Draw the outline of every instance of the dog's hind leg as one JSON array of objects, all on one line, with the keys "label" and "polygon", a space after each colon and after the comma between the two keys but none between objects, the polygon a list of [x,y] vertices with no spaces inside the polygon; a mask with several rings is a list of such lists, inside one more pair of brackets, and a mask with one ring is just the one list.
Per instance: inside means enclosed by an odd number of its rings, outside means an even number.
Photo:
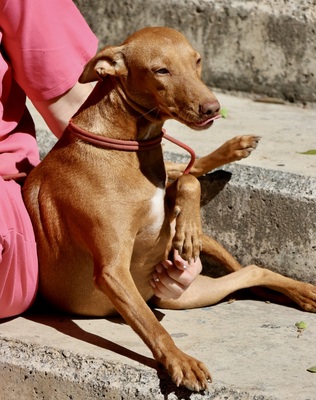
[{"label": "dog's hind leg", "polygon": [[259,279],[255,276],[257,267],[253,266],[248,266],[237,271],[219,278],[213,278],[203,275],[199,275],[183,294],[177,299],[171,299],[165,300],[157,298],[152,299],[156,307],[169,309],[188,309],[204,307],[216,304],[235,291],[253,286],[258,284]]},{"label": "dog's hind leg", "polygon": [[199,275],[196,279],[178,299],[172,300],[165,300],[154,298],[154,304],[159,307],[173,309],[188,309],[209,306],[217,303],[230,294],[238,290],[248,288],[255,286],[262,286],[279,292],[285,295],[306,311],[312,312],[316,312],[316,286],[308,283],[299,282],[287,277],[281,275],[270,270],[253,265],[249,265],[225,276],[216,279],[201,275]]},{"label": "dog's hind leg", "polygon": [[215,261],[222,266],[229,272],[234,272],[239,270],[243,268],[241,264],[224,248],[221,244],[211,237],[204,234],[202,236],[202,253],[203,253],[211,257]]}]

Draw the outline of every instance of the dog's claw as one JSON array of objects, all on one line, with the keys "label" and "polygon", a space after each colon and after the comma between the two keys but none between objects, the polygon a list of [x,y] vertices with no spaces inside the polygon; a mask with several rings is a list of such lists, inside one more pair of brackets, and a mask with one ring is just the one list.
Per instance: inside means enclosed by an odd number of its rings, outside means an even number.
[{"label": "dog's claw", "polygon": [[181,257],[183,254],[183,246],[175,246],[175,247]]},{"label": "dog's claw", "polygon": [[256,149],[259,142],[261,138],[261,136],[249,135],[245,135],[241,136],[238,136],[232,139],[231,142],[231,150],[233,150],[231,160],[229,161],[236,161],[241,159],[246,158]]},{"label": "dog's claw", "polygon": [[182,258],[190,263],[194,262],[199,258],[200,252],[202,248],[201,235],[201,229],[199,225],[187,223],[189,222],[182,220],[180,225],[180,223],[176,225],[176,232],[173,239],[173,247],[178,250],[179,254]]}]

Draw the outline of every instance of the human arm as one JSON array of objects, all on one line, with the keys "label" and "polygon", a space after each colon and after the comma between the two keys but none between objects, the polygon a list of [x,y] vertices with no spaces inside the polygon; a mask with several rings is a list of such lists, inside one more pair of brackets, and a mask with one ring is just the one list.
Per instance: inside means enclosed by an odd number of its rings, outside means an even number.
[{"label": "human arm", "polygon": [[81,105],[91,91],[90,84],[84,85],[77,83],[84,66],[97,50],[97,39],[90,29],[79,11],[71,0],[10,0],[0,3],[0,26],[3,33],[2,43],[14,79],[33,103],[45,120],[52,131],[59,137],[71,117]]},{"label": "human arm", "polygon": [[77,82],[73,87],[61,95],[49,100],[33,101],[34,106],[42,116],[50,129],[54,134],[59,139],[70,119],[83,103],[92,91],[93,86],[90,84],[81,84]]}]

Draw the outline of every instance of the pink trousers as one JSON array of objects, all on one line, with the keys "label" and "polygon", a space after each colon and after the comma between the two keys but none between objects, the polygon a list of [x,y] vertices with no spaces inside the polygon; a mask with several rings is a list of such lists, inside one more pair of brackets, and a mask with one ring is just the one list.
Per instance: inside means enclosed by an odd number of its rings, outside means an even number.
[{"label": "pink trousers", "polygon": [[35,299],[38,281],[38,264],[35,239],[31,222],[23,202],[20,185],[13,180],[5,181],[0,177],[0,318],[5,318],[17,315],[28,309]]}]

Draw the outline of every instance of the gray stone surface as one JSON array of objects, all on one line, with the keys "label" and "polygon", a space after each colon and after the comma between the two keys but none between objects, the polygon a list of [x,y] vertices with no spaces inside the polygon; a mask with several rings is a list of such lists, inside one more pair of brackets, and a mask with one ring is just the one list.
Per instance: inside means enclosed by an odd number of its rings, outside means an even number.
[{"label": "gray stone surface", "polygon": [[[92,400],[96,399],[129,400],[137,399],[148,400],[197,400],[201,399],[232,400],[316,400],[316,375],[306,370],[316,364],[316,316],[275,304],[243,299],[230,303],[225,302],[214,307],[185,311],[171,311],[157,310],[157,316],[181,349],[205,362],[212,372],[213,382],[206,393],[195,394],[174,386],[166,375],[156,364],[147,348],[130,328],[119,319],[111,320],[76,318],[46,313],[29,313],[22,317],[0,323],[0,398],[4,400],[28,400],[32,399],[53,400]],[[303,320],[307,324],[307,328],[300,336],[294,324]]]},{"label": "gray stone surface", "polygon": [[229,0],[145,0],[141,1],[129,0],[120,1],[114,0],[94,0],[93,4],[87,0],[75,0],[93,30],[99,38],[101,46],[121,43],[129,34],[145,26],[170,26],[183,32],[197,49],[204,55],[204,78],[209,85],[226,89],[264,94],[301,102],[316,100],[316,58],[315,54],[316,38],[315,32],[316,20],[316,5],[314,0],[288,1],[260,0],[249,1]]},{"label": "gray stone surface", "polygon": [[202,179],[202,215],[205,232],[216,238],[244,265],[255,263],[299,280],[316,283],[316,178],[297,176],[287,173],[235,165],[214,173]]}]

